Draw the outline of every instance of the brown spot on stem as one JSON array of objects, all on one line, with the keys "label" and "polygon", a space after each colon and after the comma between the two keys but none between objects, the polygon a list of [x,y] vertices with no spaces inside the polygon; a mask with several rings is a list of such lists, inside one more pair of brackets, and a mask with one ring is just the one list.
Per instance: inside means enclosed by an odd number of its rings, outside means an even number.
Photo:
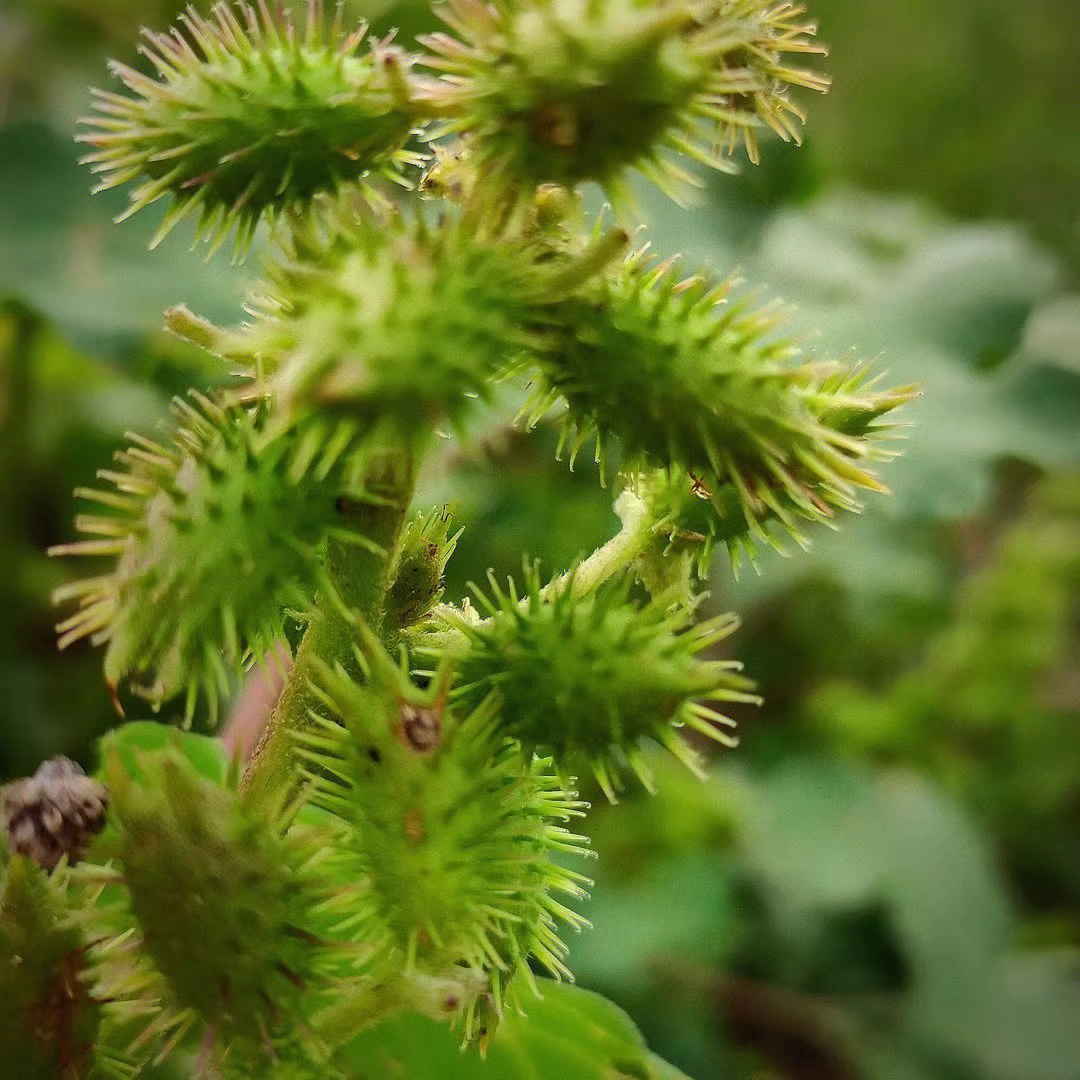
[{"label": "brown spot on stem", "polygon": [[399,737],[407,747],[419,754],[430,754],[440,745],[442,730],[442,704],[431,706],[419,706],[403,701],[400,707],[400,720],[397,728]]},{"label": "brown spot on stem", "polygon": [[570,105],[564,102],[549,102],[538,107],[532,115],[531,134],[539,142],[546,143],[559,149],[568,151],[573,150],[579,145],[579,126],[576,110]]},{"label": "brown spot on stem", "polygon": [[405,812],[404,823],[405,835],[413,843],[420,843],[424,838],[424,830],[422,817],[419,809],[414,807]]}]

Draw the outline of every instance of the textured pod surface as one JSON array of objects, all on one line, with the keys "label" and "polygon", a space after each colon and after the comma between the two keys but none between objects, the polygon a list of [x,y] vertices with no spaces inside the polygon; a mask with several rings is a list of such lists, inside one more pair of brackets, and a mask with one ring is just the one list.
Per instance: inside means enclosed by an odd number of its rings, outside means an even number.
[{"label": "textured pod surface", "polygon": [[287,410],[320,407],[341,410],[366,422],[392,418],[404,431],[429,430],[435,425],[458,422],[474,398],[490,394],[492,380],[518,353],[537,344],[523,328],[528,301],[538,282],[531,250],[490,233],[473,215],[437,224],[357,213],[343,204],[330,209],[327,224],[311,219],[298,224],[280,257],[270,264],[268,280],[255,308],[258,317],[244,334],[259,358],[268,389]]},{"label": "textured pod surface", "polygon": [[64,887],[29,859],[17,854],[9,859],[0,840],[0,1002],[4,1013],[0,1022],[0,1075],[20,1080],[83,1080],[88,1075],[100,1017],[82,979],[84,965],[82,938],[68,918],[70,904]]},{"label": "textured pod surface", "polygon": [[363,545],[365,538],[345,528],[338,501],[345,494],[359,494],[352,426],[317,425],[271,433],[261,415],[239,409],[223,410],[202,397],[193,405],[178,402],[173,444],[167,446],[140,438],[118,456],[120,469],[99,473],[114,490],[78,492],[101,510],[76,519],[81,532],[100,538],[55,547],[54,553],[110,557],[112,569],[58,589],[57,602],[78,599],[78,611],[59,625],[61,647],[81,638],[106,644],[105,675],[111,687],[126,679],[155,704],[186,690],[188,718],[192,715],[200,687],[206,692],[212,720],[232,675],[246,655],[266,656],[281,631],[285,609],[305,611],[318,584],[320,551],[328,535]]},{"label": "textured pod surface", "polygon": [[721,743],[734,743],[724,730],[734,724],[705,702],[756,701],[736,662],[703,659],[697,655],[732,632],[738,623],[728,615],[692,625],[692,610],[665,597],[640,606],[629,598],[631,577],[623,574],[583,597],[575,595],[572,576],[545,589],[535,569],[527,573],[523,598],[512,582],[505,593],[491,580],[491,597],[478,593],[480,608],[489,616],[481,621],[453,620],[468,644],[454,655],[458,681],[454,697],[465,708],[494,692],[499,700],[498,723],[504,732],[531,749],[551,750],[561,770],[586,762],[612,802],[623,766],[630,765],[649,787],[652,779],[638,747],[644,737],[659,741],[695,770],[701,769],[695,755],[676,730],[685,725]]},{"label": "textured pod surface", "polygon": [[618,448],[624,469],[674,468],[688,474],[718,515],[728,517],[727,502],[742,521],[731,526],[710,526],[709,535],[722,540],[725,527],[737,533],[749,529],[764,538],[759,521],[772,516],[798,537],[798,520],[821,521],[835,508],[855,509],[858,489],[883,490],[867,463],[891,456],[869,437],[886,431],[874,421],[913,396],[909,388],[879,393],[863,369],[810,361],[792,341],[777,333],[787,316],[777,304],[754,310],[746,301],[730,302],[731,282],[714,285],[696,277],[677,280],[668,261],[651,267],[644,252],[638,252],[619,270],[552,308],[550,336],[540,364],[547,381],[536,392],[529,419],[534,422],[560,397],[567,403],[562,447],[574,458],[583,447],[595,444],[601,461]]},{"label": "textured pod surface", "polygon": [[85,158],[101,176],[100,189],[139,180],[131,195],[131,213],[164,196],[175,202],[158,235],[159,240],[179,219],[197,210],[204,231],[220,243],[235,224],[242,249],[263,214],[308,201],[317,194],[413,158],[401,149],[414,122],[408,110],[408,57],[378,41],[365,49],[366,26],[343,33],[339,18],[328,26],[319,3],[308,3],[306,21],[270,8],[261,0],[258,5],[217,3],[210,19],[189,8],[171,34],[146,33],[143,51],[159,74],[156,80],[117,63],[112,68],[133,96],[98,91],[95,113],[84,122],[93,129],[81,138],[96,149]]},{"label": "textured pod surface", "polygon": [[479,157],[500,173],[534,184],[548,182],[570,185],[593,179],[620,193],[624,170],[634,167],[668,189],[685,177],[671,159],[679,153],[720,168],[737,143],[744,142],[752,160],[757,158],[756,130],[766,124],[786,139],[797,138],[802,115],[787,97],[791,84],[822,91],[828,84],[821,76],[786,64],[785,54],[825,51],[811,42],[814,26],[800,22],[801,7],[755,0],[613,0],[604,4],[567,0],[503,0],[489,5],[476,0],[450,0],[443,16],[451,31],[424,40],[434,57],[424,62],[446,73],[428,92],[447,117],[444,130],[466,133]]},{"label": "textured pod surface", "polygon": [[207,1028],[216,1047],[264,1057],[276,1038],[293,1036],[304,1006],[336,969],[330,950],[309,929],[313,913],[329,896],[319,865],[320,846],[285,832],[289,818],[269,819],[249,805],[229,784],[218,784],[201,775],[177,747],[125,757],[106,739],[104,746],[106,780],[113,799],[110,822],[99,848],[109,867],[81,866],[75,873],[104,886],[97,899],[79,915],[90,946],[88,959],[95,995],[110,1002],[111,1015],[141,1024],[137,1045],[151,1044],[163,1055],[191,1029]]},{"label": "textured pod surface", "polygon": [[525,757],[501,734],[491,701],[469,711],[447,709],[443,676],[425,693],[408,686],[403,675],[381,663],[361,687],[340,671],[323,673],[318,690],[325,707],[324,723],[302,741],[302,752],[309,762],[314,801],[347,821],[358,874],[369,882],[368,902],[351,920],[350,936],[380,949],[391,970],[438,972],[453,964],[486,974],[491,991],[465,1007],[465,1035],[470,1040],[483,1039],[486,1027],[501,1014],[506,989],[515,976],[531,985],[530,957],[556,976],[568,974],[558,923],[580,928],[585,922],[559,898],[581,899],[586,878],[558,864],[557,855],[587,853],[585,838],[569,833],[563,823],[583,811],[573,792],[564,791],[545,760]]}]

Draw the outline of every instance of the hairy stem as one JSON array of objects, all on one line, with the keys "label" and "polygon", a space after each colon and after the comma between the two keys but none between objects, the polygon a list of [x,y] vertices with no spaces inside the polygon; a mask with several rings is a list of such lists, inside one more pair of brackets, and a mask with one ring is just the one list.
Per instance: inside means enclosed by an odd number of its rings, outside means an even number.
[{"label": "hairy stem", "polygon": [[[619,495],[615,503],[615,509],[622,523],[620,531],[581,563],[549,582],[540,592],[545,600],[569,585],[575,598],[587,596],[607,580],[630,566],[636,558],[646,550],[653,537],[656,524],[654,513],[648,503],[632,490],[628,489]],[[449,629],[427,637],[430,643],[444,648],[465,640],[457,629]],[[460,613],[460,609],[442,604],[441,611]],[[529,602],[527,598],[520,602],[525,605]],[[481,626],[489,620],[480,621]]]},{"label": "hairy stem", "polygon": [[316,702],[309,683],[316,663],[341,664],[355,677],[360,675],[354,651],[355,629],[342,607],[358,614],[377,631],[381,628],[389,572],[411,498],[415,475],[411,454],[407,466],[400,464],[374,488],[380,497],[376,503],[341,499],[339,507],[344,523],[363,534],[373,545],[369,548],[338,541],[329,542],[326,564],[329,587],[335,595],[322,595],[307,627],[281,695],[253,753],[242,786],[260,798],[274,796],[284,785],[292,786],[294,734],[312,724],[310,713]]},{"label": "hairy stem", "polygon": [[614,505],[622,525],[620,531],[574,569],[568,571],[548,584],[541,593],[545,598],[559,591],[572,581],[572,592],[575,597],[582,597],[594,591],[597,587],[620,571],[626,569],[647,547],[652,537],[655,523],[647,503],[628,488],[618,496]]},{"label": "hairy stem", "polygon": [[335,1003],[316,1016],[314,1023],[319,1033],[332,1047],[339,1047],[360,1032],[392,1014],[404,1010],[444,1021],[453,1016],[490,987],[490,981],[482,972],[465,967],[456,967],[432,974],[416,971],[401,973],[379,979],[355,979]]}]

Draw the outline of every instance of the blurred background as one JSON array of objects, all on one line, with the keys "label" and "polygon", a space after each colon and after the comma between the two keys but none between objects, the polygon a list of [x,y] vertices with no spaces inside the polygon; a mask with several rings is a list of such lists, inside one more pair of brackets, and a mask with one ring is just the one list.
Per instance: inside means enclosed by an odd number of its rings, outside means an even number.
[{"label": "blurred background", "polygon": [[[893,492],[792,558],[767,557],[735,580],[719,558],[709,603],[744,615],[731,647],[760,684],[767,705],[740,714],[742,747],[717,760],[705,785],[658,760],[662,793],[593,814],[598,882],[589,912],[596,929],[575,940],[571,962],[581,981],[625,1006],[658,1052],[699,1080],[1074,1080],[1080,1076],[1080,195],[1080,15],[1063,0],[813,0],[835,89],[811,102],[804,148],[767,143],[761,167],[711,179],[691,212],[644,196],[654,248],[742,276],[798,307],[796,326],[811,349],[872,360],[892,383],[920,382],[924,396],[907,410],[903,458],[885,468]],[[56,654],[50,593],[73,569],[47,560],[46,546],[73,537],[73,487],[90,482],[129,429],[154,433],[170,395],[215,381],[209,361],[160,332],[160,310],[178,301],[215,320],[234,323],[259,262],[206,261],[176,234],[151,256],[152,212],[114,227],[123,194],[94,196],[72,139],[91,84],[110,86],[105,57],[135,62],[138,26],[165,27],[181,6],[174,0],[0,0],[0,780],[30,772],[52,753],[92,761],[93,738],[115,721],[92,651]],[[449,501],[467,528],[449,572],[453,597],[488,567],[514,573],[524,550],[554,568],[589,550],[614,528],[609,499],[586,467],[573,474],[554,462],[544,432],[525,439],[496,410],[425,477],[421,502]],[[426,4],[351,0],[379,28],[424,29]]]}]

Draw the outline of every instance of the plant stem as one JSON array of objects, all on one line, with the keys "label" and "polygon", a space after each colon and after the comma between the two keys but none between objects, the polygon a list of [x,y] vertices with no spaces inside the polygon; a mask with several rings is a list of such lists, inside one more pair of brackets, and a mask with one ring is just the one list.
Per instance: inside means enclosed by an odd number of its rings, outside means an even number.
[{"label": "plant stem", "polygon": [[[655,516],[649,504],[633,491],[627,488],[615,501],[615,509],[622,523],[620,531],[575,568],[568,570],[548,583],[540,592],[541,598],[547,599],[569,585],[575,598],[581,598],[596,590],[602,583],[626,568],[645,551],[655,535]],[[425,636],[431,646],[452,650],[455,644],[464,643],[465,639],[459,631],[452,628]],[[452,606],[442,605],[434,610],[461,615],[461,610]],[[478,626],[486,625],[489,619],[479,620]],[[522,607],[529,603],[528,597],[521,600]]]},{"label": "plant stem", "polygon": [[628,567],[647,547],[653,536],[654,520],[647,503],[628,488],[617,497],[614,507],[622,523],[620,531],[574,569],[569,570],[546,585],[540,594],[546,599],[571,583],[573,597],[586,596],[618,572]]},{"label": "plant stem", "polygon": [[317,664],[341,664],[356,677],[361,676],[354,652],[355,630],[336,602],[359,614],[376,631],[380,630],[392,556],[400,537],[413,488],[415,472],[410,456],[409,466],[380,486],[378,503],[342,500],[339,508],[344,522],[372,542],[373,549],[335,540],[328,544],[326,571],[336,597],[321,596],[299,646],[283,691],[256,747],[243,778],[243,788],[257,799],[274,796],[284,787],[293,788],[293,735],[312,724],[310,711],[317,704],[309,682]]}]

